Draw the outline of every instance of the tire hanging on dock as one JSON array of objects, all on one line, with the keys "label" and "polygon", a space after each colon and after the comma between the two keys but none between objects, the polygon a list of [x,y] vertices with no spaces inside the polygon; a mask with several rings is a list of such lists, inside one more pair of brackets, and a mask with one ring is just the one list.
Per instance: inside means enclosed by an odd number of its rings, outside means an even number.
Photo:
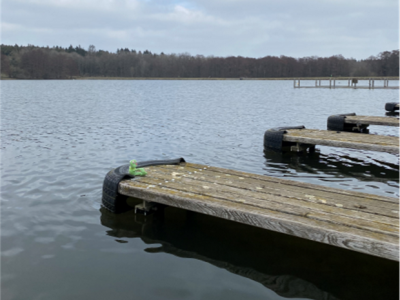
[{"label": "tire hanging on dock", "polygon": [[353,124],[346,124],[345,121],[346,116],[356,116],[356,114],[354,113],[349,113],[347,114],[340,114],[329,116],[327,120],[327,129],[331,131],[347,131],[352,132]]},{"label": "tire hanging on dock", "polygon": [[[130,178],[136,177],[130,174],[129,173],[129,164],[127,164],[119,167],[108,172],[105,178],[103,183],[102,204],[106,209],[114,213],[119,213],[134,209],[126,203],[128,196],[122,195],[118,193],[118,188],[120,181]],[[173,165],[180,164],[186,161],[182,158],[167,160],[156,160],[141,162],[137,163],[137,167],[140,168],[159,165]]]},{"label": "tire hanging on dock", "polygon": [[396,106],[400,103],[396,102],[388,102],[390,103],[386,103],[385,106],[385,110],[389,112],[394,112],[395,110],[399,110],[399,107]]},{"label": "tire hanging on dock", "polygon": [[305,126],[293,126],[291,127],[283,127],[273,128],[266,131],[264,135],[264,151],[271,151],[282,152],[282,148],[284,143],[283,140],[283,136],[286,132],[286,130],[293,129],[305,129]]}]

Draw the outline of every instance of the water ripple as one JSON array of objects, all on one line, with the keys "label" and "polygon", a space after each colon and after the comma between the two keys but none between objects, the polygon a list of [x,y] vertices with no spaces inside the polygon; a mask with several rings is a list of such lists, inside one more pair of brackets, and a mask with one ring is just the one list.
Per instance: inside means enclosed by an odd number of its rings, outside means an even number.
[{"label": "water ripple", "polygon": [[[192,299],[212,286],[211,292],[219,289],[217,277],[229,282],[226,288],[242,287],[238,293],[246,291],[245,287],[251,285],[254,298],[265,297],[282,298],[268,290],[274,285],[258,285],[244,277],[220,270],[219,263],[204,264],[191,260],[191,268],[187,267],[187,259],[176,258],[193,242],[188,238],[185,245],[172,249],[164,241],[161,247],[146,251],[146,241],[157,243],[152,234],[153,221],[136,226],[132,218],[119,225],[119,220],[108,216],[107,229],[99,221],[102,183],[105,175],[110,169],[126,163],[134,158],[140,161],[181,157],[191,162],[286,178],[333,187],[395,197],[399,197],[398,156],[382,153],[319,146],[320,151],[312,156],[263,155],[263,135],[266,129],[281,126],[304,125],[308,128],[325,129],[327,117],[332,114],[355,112],[359,115],[385,115],[384,103],[398,101],[398,90],[359,90],[293,89],[291,81],[22,81],[2,81],[1,96],[1,196],[2,286],[10,299],[71,299],[77,296],[74,289],[92,299],[110,299],[120,289],[126,297],[134,289],[142,299],[152,299],[150,291],[165,290],[161,282],[168,280],[170,294],[177,298],[183,281],[194,293],[182,293]],[[399,136],[398,128],[371,126],[371,133]],[[235,264],[247,264],[247,254],[224,265],[229,270],[235,269]],[[121,239],[125,233],[128,237],[141,236],[143,240]],[[157,227],[160,239],[171,240],[163,235],[162,227]],[[220,246],[216,241],[208,246],[217,252]],[[185,252],[184,257],[197,257],[195,248],[190,255]],[[254,272],[266,280],[265,273]],[[282,275],[283,269],[276,268],[276,272]],[[279,262],[285,266],[284,258],[280,257]],[[327,297],[326,293],[317,289],[318,293]],[[294,282],[305,282],[297,277]],[[181,280],[173,281],[175,274]],[[180,244],[180,239],[171,239]],[[307,274],[296,274],[305,278]]]}]

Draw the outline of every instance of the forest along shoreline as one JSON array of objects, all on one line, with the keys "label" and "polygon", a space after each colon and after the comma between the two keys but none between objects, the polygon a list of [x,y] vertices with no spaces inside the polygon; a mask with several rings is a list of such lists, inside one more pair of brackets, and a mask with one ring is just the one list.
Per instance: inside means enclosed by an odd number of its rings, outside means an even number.
[{"label": "forest along shoreline", "polygon": [[[347,80],[355,78],[353,77],[334,77],[336,78],[328,77],[304,77],[282,78],[187,78],[173,77],[169,78],[151,77],[93,77],[78,77],[55,79],[50,78],[48,79],[40,79],[28,78],[24,79],[18,78],[12,78],[1,75],[1,80],[272,80],[270,81],[279,80],[298,80],[296,79],[305,80],[328,80],[332,79],[341,80]],[[380,80],[386,79],[391,80],[400,80],[399,77],[357,77],[358,80],[367,80],[371,79]]]},{"label": "forest along shoreline", "polygon": [[328,57],[320,57],[314,56],[299,58],[284,56],[267,56],[256,58],[237,56],[221,57],[197,55],[193,56],[187,53],[175,54],[153,53],[147,50],[143,52],[125,48],[118,49],[114,52],[98,50],[92,45],[86,50],[79,46],[66,48],[58,47],[19,46],[1,45],[1,67],[2,79],[8,78],[25,79],[86,79],[99,78],[161,79],[272,79],[304,78],[311,79],[361,77],[399,77],[399,50],[385,51],[365,59],[357,60],[353,58],[345,58],[341,55],[335,55]]}]

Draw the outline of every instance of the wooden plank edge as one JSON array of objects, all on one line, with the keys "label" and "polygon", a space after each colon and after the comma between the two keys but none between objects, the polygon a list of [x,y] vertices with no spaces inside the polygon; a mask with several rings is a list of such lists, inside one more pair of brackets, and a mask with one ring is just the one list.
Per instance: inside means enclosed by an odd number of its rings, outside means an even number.
[{"label": "wooden plank edge", "polygon": [[187,198],[182,197],[178,195],[171,196],[166,194],[161,194],[151,190],[128,188],[121,182],[118,189],[121,194],[149,201],[210,215],[229,220],[295,236],[359,252],[385,258],[390,260],[399,261],[399,244],[380,241],[348,233],[338,232],[331,230],[324,230],[308,225],[293,221],[283,221],[272,216],[266,217],[255,212],[244,211],[240,209],[231,209],[226,205],[205,203],[201,206]]},{"label": "wooden plank edge", "polygon": [[255,207],[251,204],[251,200],[247,201],[241,198],[236,199],[227,198],[220,195],[214,195],[206,193],[192,190],[187,191],[183,191],[180,183],[176,188],[175,183],[168,182],[167,185],[159,185],[159,182],[148,180],[143,181],[144,177],[139,179],[127,180],[120,183],[120,187],[124,187],[130,190],[151,191],[157,194],[164,196],[168,195],[172,197],[179,196],[189,199],[193,203],[203,205],[208,203],[212,206],[218,203],[223,206],[229,207],[234,210],[239,207],[246,211],[254,211],[258,214],[264,215],[267,218],[274,216],[282,221],[289,220],[311,225],[318,228],[330,229],[339,232],[347,232],[352,234],[390,243],[398,243],[399,239],[398,229],[390,234],[363,229],[347,225],[320,219],[320,220],[308,216],[309,210],[303,213],[299,213],[282,210],[277,210],[267,207]]}]

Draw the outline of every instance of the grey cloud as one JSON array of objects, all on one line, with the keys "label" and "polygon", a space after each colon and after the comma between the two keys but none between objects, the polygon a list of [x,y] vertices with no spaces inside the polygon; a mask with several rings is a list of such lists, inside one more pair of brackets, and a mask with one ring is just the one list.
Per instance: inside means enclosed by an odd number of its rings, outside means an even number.
[{"label": "grey cloud", "polygon": [[346,57],[365,58],[385,50],[398,49],[398,2],[393,0],[379,1],[345,1],[341,0],[329,1],[304,0],[273,1],[249,0],[211,1],[207,0],[187,1],[114,1],[74,0],[66,1],[2,0],[2,43],[9,44],[61,45],[65,47],[71,44],[87,47],[92,43],[99,49],[114,51],[121,47],[139,50],[147,49],[153,52],[177,53],[188,52],[193,55],[199,54],[220,56],[237,55],[252,57],[260,57],[270,55],[284,55],[298,57],[315,55],[326,56],[341,54]]}]

